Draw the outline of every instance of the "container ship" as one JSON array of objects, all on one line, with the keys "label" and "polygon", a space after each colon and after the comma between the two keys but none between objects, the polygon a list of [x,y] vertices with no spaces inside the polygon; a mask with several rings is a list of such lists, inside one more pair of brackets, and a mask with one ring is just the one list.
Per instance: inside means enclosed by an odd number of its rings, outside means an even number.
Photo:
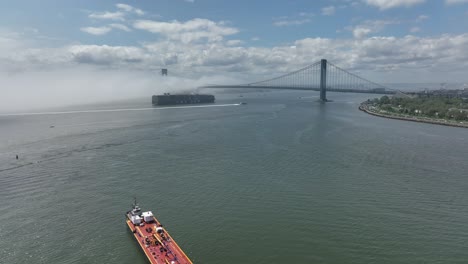
[{"label": "container ship", "polygon": [[132,210],[128,211],[126,214],[126,222],[133,234],[136,240],[146,255],[150,263],[155,264],[192,264],[192,262],[173,239],[163,226],[153,215],[151,211],[142,212],[135,199]]},{"label": "container ship", "polygon": [[155,105],[168,105],[189,104],[193,104],[214,103],[215,101],[215,95],[205,94],[172,94],[166,93],[162,95],[153,95],[152,98],[152,104]]}]

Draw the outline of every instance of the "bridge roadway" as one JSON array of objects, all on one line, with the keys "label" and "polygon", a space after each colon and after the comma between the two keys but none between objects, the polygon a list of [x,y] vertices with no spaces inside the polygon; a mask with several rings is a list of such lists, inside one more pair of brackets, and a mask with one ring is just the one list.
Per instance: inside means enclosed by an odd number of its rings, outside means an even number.
[{"label": "bridge roadway", "polygon": [[[316,91],[320,91],[320,87],[314,87],[298,86],[294,87],[274,86],[267,86],[245,85],[209,85],[205,86],[201,86],[197,88],[223,89],[234,89],[238,88],[243,89],[267,89],[288,90],[301,90]],[[325,91],[330,92],[355,93],[385,94],[396,94],[396,91],[390,90],[375,89],[371,89],[367,90],[357,89],[337,88],[327,87]]]}]

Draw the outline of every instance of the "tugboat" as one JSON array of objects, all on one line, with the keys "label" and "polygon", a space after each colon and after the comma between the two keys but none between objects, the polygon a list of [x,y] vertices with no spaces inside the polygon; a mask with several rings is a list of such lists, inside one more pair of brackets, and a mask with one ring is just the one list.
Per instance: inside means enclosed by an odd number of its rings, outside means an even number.
[{"label": "tugboat", "polygon": [[192,262],[173,239],[163,226],[153,215],[151,211],[142,212],[135,199],[132,210],[128,211],[126,214],[126,222],[133,234],[136,240],[146,255],[150,263],[155,264],[192,264]]}]

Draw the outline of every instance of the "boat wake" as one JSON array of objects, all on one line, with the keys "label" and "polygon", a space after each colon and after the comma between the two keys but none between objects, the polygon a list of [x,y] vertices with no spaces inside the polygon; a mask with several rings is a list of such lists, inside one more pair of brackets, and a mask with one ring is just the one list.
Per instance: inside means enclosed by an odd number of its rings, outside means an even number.
[{"label": "boat wake", "polygon": [[175,109],[198,108],[220,107],[237,106],[242,105],[239,103],[234,104],[228,104],[206,105],[202,105],[180,106],[154,107],[144,108],[135,108],[113,109],[104,109],[86,110],[68,111],[46,112],[40,112],[18,113],[4,114],[0,114],[0,116],[18,116],[41,115],[58,115],[69,114],[92,113],[116,112],[135,111],[141,111],[164,110]]}]

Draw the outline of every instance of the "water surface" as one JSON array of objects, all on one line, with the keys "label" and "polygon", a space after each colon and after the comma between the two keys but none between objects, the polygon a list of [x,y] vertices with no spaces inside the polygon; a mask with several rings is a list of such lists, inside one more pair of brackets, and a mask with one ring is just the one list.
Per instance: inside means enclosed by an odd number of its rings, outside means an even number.
[{"label": "water surface", "polygon": [[[468,258],[467,244],[468,238],[468,129],[384,119],[364,114],[356,109],[359,103],[373,96],[328,93],[334,102],[321,104],[315,92],[273,92],[218,96],[218,104],[230,104],[245,101],[248,105],[240,106],[109,112],[80,112],[69,114],[12,116],[0,116],[0,253],[3,263],[145,263],[145,257],[124,224],[124,212],[128,210],[135,194],[144,209],[152,210],[195,263],[464,263]],[[148,101],[142,100],[103,106],[61,109],[67,111],[96,109],[149,108]]]}]

